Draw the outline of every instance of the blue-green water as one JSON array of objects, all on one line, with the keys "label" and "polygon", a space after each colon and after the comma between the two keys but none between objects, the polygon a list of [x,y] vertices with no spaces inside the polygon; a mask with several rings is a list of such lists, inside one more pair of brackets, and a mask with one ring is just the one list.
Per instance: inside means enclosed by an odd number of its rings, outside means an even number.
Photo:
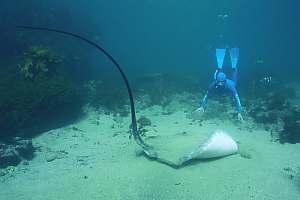
[{"label": "blue-green water", "polygon": [[[177,171],[146,159],[135,161],[141,157],[134,157],[132,145],[124,147],[125,156],[120,156],[119,150],[99,155],[92,167],[100,165],[109,171],[111,164],[113,170],[120,170],[120,174],[108,173],[109,184],[99,181],[102,185],[99,199],[135,199],[174,199],[174,191],[180,191],[180,199],[199,199],[196,190],[197,186],[206,187],[197,177],[203,169],[203,180],[207,180],[218,166],[224,169],[224,173],[230,173],[225,179],[214,175],[208,182],[204,199],[234,199],[247,194],[244,199],[276,199],[270,185],[258,190],[267,175],[261,173],[267,171],[282,182],[274,188],[284,188],[282,193],[278,194],[279,199],[289,193],[288,200],[299,197],[300,168],[298,155],[300,139],[299,78],[298,47],[300,40],[298,2],[294,0],[281,1],[207,0],[191,0],[187,1],[165,0],[57,0],[46,1],[32,0],[22,1],[12,0],[1,2],[0,11],[0,78],[0,181],[10,189],[3,197],[17,199],[21,195],[11,188],[15,180],[21,180],[27,185],[26,178],[36,180],[30,170],[37,166],[48,171],[48,167],[38,162],[47,147],[38,145],[43,144],[54,145],[52,139],[47,140],[47,131],[56,136],[55,141],[62,142],[62,138],[68,138],[70,149],[78,145],[89,157],[88,144],[80,142],[73,144],[72,137],[81,137],[85,142],[92,141],[91,145],[115,145],[126,144],[131,122],[128,96],[123,80],[115,66],[105,55],[78,39],[54,33],[16,29],[19,25],[59,29],[80,35],[98,44],[113,56],[127,75],[133,91],[133,97],[136,104],[139,132],[145,140],[158,138],[158,143],[165,143],[172,147],[180,146],[181,136],[199,131],[222,128],[231,133],[246,150],[232,158],[214,162],[194,163]],[[241,100],[244,123],[238,122],[231,98],[209,97],[208,109],[200,119],[193,115],[193,111],[198,108],[217,67],[215,49],[225,46],[239,48],[240,54],[238,62],[238,91]],[[117,168],[127,162],[132,166],[141,166],[142,169],[128,170],[129,174],[138,180],[128,190],[128,197],[111,189],[114,182],[121,176],[119,186],[122,190],[127,183],[126,170]],[[58,149],[57,157],[45,159],[50,163],[54,160],[66,159],[67,163],[80,152]],[[208,194],[218,191],[211,188],[215,181],[220,183],[215,186],[225,193],[223,197]],[[225,71],[231,70],[230,56],[226,54],[224,64]],[[98,199],[94,196],[94,185],[87,188],[88,199]],[[147,185],[141,186],[140,174],[147,177],[153,177],[153,181],[146,178]],[[82,178],[92,177],[96,171],[87,172],[85,167]],[[245,175],[240,191],[232,189]],[[156,177],[165,185],[161,188],[152,189],[157,182]],[[154,170],[166,175],[165,179],[152,174]],[[98,139],[95,132],[102,136],[107,143],[92,140]],[[62,192],[56,195],[50,192],[49,199],[61,197]],[[102,166],[102,156],[112,155]],[[66,187],[69,197],[74,197],[70,191],[75,187]],[[73,167],[68,166],[70,176],[76,173]],[[65,166],[60,164],[56,172],[60,173]],[[65,131],[72,135],[61,137]],[[272,158],[272,151],[276,154],[277,160]],[[39,191],[32,199],[39,199]],[[169,135],[168,128],[176,133]],[[236,165],[242,157],[240,168]],[[41,174],[51,178],[51,173]],[[173,187],[183,186],[182,191]],[[265,164],[260,170],[259,162]],[[247,174],[247,165],[252,167]],[[122,161],[116,165],[114,159]],[[90,127],[84,124],[91,121]],[[176,181],[170,181],[174,175]],[[96,115],[88,109],[95,110]],[[255,143],[256,136],[260,142]],[[108,138],[107,133],[114,136]],[[203,168],[196,168],[198,164]],[[59,179],[52,179],[53,183]]]},{"label": "blue-green water", "polygon": [[[59,28],[75,32],[95,39],[109,50],[126,68],[129,73],[141,73],[145,71],[175,71],[186,73],[195,72],[205,76],[215,66],[214,55],[214,45],[218,33],[224,31],[241,48],[240,73],[243,80],[255,75],[256,70],[279,75],[290,76],[289,72],[298,69],[297,49],[299,42],[299,29],[297,25],[300,16],[297,10],[297,3],[293,1],[241,1],[237,0],[219,1],[198,1],[194,0],[186,2],[172,0],[166,1],[145,0],[141,1],[133,0],[123,1],[119,0],[107,1],[59,1],[28,1],[24,2],[12,1],[2,3],[1,10],[1,22],[3,39],[10,38],[12,33],[7,33],[6,27],[16,24],[36,25]],[[1,52],[14,53],[13,43],[1,44]],[[220,26],[218,14],[228,14],[227,27]],[[256,60],[263,59],[265,66],[257,66]],[[100,62],[98,57],[88,58],[93,59],[95,64]],[[99,67],[92,66],[100,71]]]}]

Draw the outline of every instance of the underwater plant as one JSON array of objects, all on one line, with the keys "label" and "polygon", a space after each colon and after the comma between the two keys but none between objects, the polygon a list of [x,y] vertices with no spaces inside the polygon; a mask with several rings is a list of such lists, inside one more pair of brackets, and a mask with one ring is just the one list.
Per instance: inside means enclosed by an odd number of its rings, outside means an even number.
[{"label": "underwater plant", "polygon": [[55,73],[56,71],[57,64],[61,63],[62,62],[62,58],[58,56],[56,56],[50,48],[42,46],[31,46],[28,51],[24,52],[23,57],[21,62],[18,66],[20,72],[25,78],[32,79],[41,74],[46,74]]}]

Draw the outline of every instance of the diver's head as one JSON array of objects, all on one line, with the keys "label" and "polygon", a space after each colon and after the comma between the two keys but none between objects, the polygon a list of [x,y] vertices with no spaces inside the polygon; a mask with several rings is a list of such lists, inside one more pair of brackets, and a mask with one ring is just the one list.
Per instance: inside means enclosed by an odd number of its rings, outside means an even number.
[{"label": "diver's head", "polygon": [[217,73],[216,80],[216,86],[217,88],[225,86],[226,80],[226,74],[222,72],[218,72],[220,73]]}]

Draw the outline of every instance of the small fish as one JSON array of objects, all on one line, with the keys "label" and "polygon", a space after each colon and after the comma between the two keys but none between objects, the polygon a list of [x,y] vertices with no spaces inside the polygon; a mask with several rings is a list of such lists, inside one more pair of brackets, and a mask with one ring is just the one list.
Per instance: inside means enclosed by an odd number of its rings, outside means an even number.
[{"label": "small fish", "polygon": [[262,84],[268,86],[272,84],[272,77],[271,76],[267,76],[265,77],[264,77],[258,81]]}]

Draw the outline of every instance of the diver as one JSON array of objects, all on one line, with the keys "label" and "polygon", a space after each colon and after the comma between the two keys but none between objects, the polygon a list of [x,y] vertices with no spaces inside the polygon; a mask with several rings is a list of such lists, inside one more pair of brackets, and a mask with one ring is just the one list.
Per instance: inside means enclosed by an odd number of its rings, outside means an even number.
[{"label": "diver", "polygon": [[[230,17],[229,13],[222,13],[217,16],[217,27],[219,27],[219,33],[217,33],[216,38],[217,42],[215,51],[216,55],[217,63],[217,68],[214,74],[214,78],[213,82],[209,85],[208,89],[201,103],[201,106],[195,111],[203,114],[207,106],[208,97],[212,92],[216,91],[220,91],[224,94],[224,91],[229,91],[233,97],[236,106],[237,116],[238,120],[243,121],[242,113],[242,108],[239,96],[236,88],[237,84],[237,65],[239,57],[239,48],[230,48],[235,46],[233,42],[237,38],[233,36],[233,32],[227,32],[231,30],[228,26],[229,19]],[[223,71],[223,66],[225,55],[227,51],[229,51],[231,63],[231,75],[229,79]]]},{"label": "diver", "polygon": [[[241,105],[239,96],[236,88],[237,82],[237,64],[239,56],[239,48],[225,48],[223,49],[216,49],[216,55],[218,68],[216,70],[214,74],[214,78],[213,82],[209,85],[208,89],[203,99],[202,100],[201,105],[197,110],[196,108],[196,112],[199,112],[204,113],[205,110],[207,106],[209,93],[210,94],[215,91],[228,91],[232,94],[235,104],[237,113],[237,117],[239,121],[243,121],[243,118],[241,113],[242,111],[242,107]],[[227,49],[229,50],[231,62],[232,73],[230,78],[227,78],[226,74],[224,73],[222,69],[226,51]]]}]

